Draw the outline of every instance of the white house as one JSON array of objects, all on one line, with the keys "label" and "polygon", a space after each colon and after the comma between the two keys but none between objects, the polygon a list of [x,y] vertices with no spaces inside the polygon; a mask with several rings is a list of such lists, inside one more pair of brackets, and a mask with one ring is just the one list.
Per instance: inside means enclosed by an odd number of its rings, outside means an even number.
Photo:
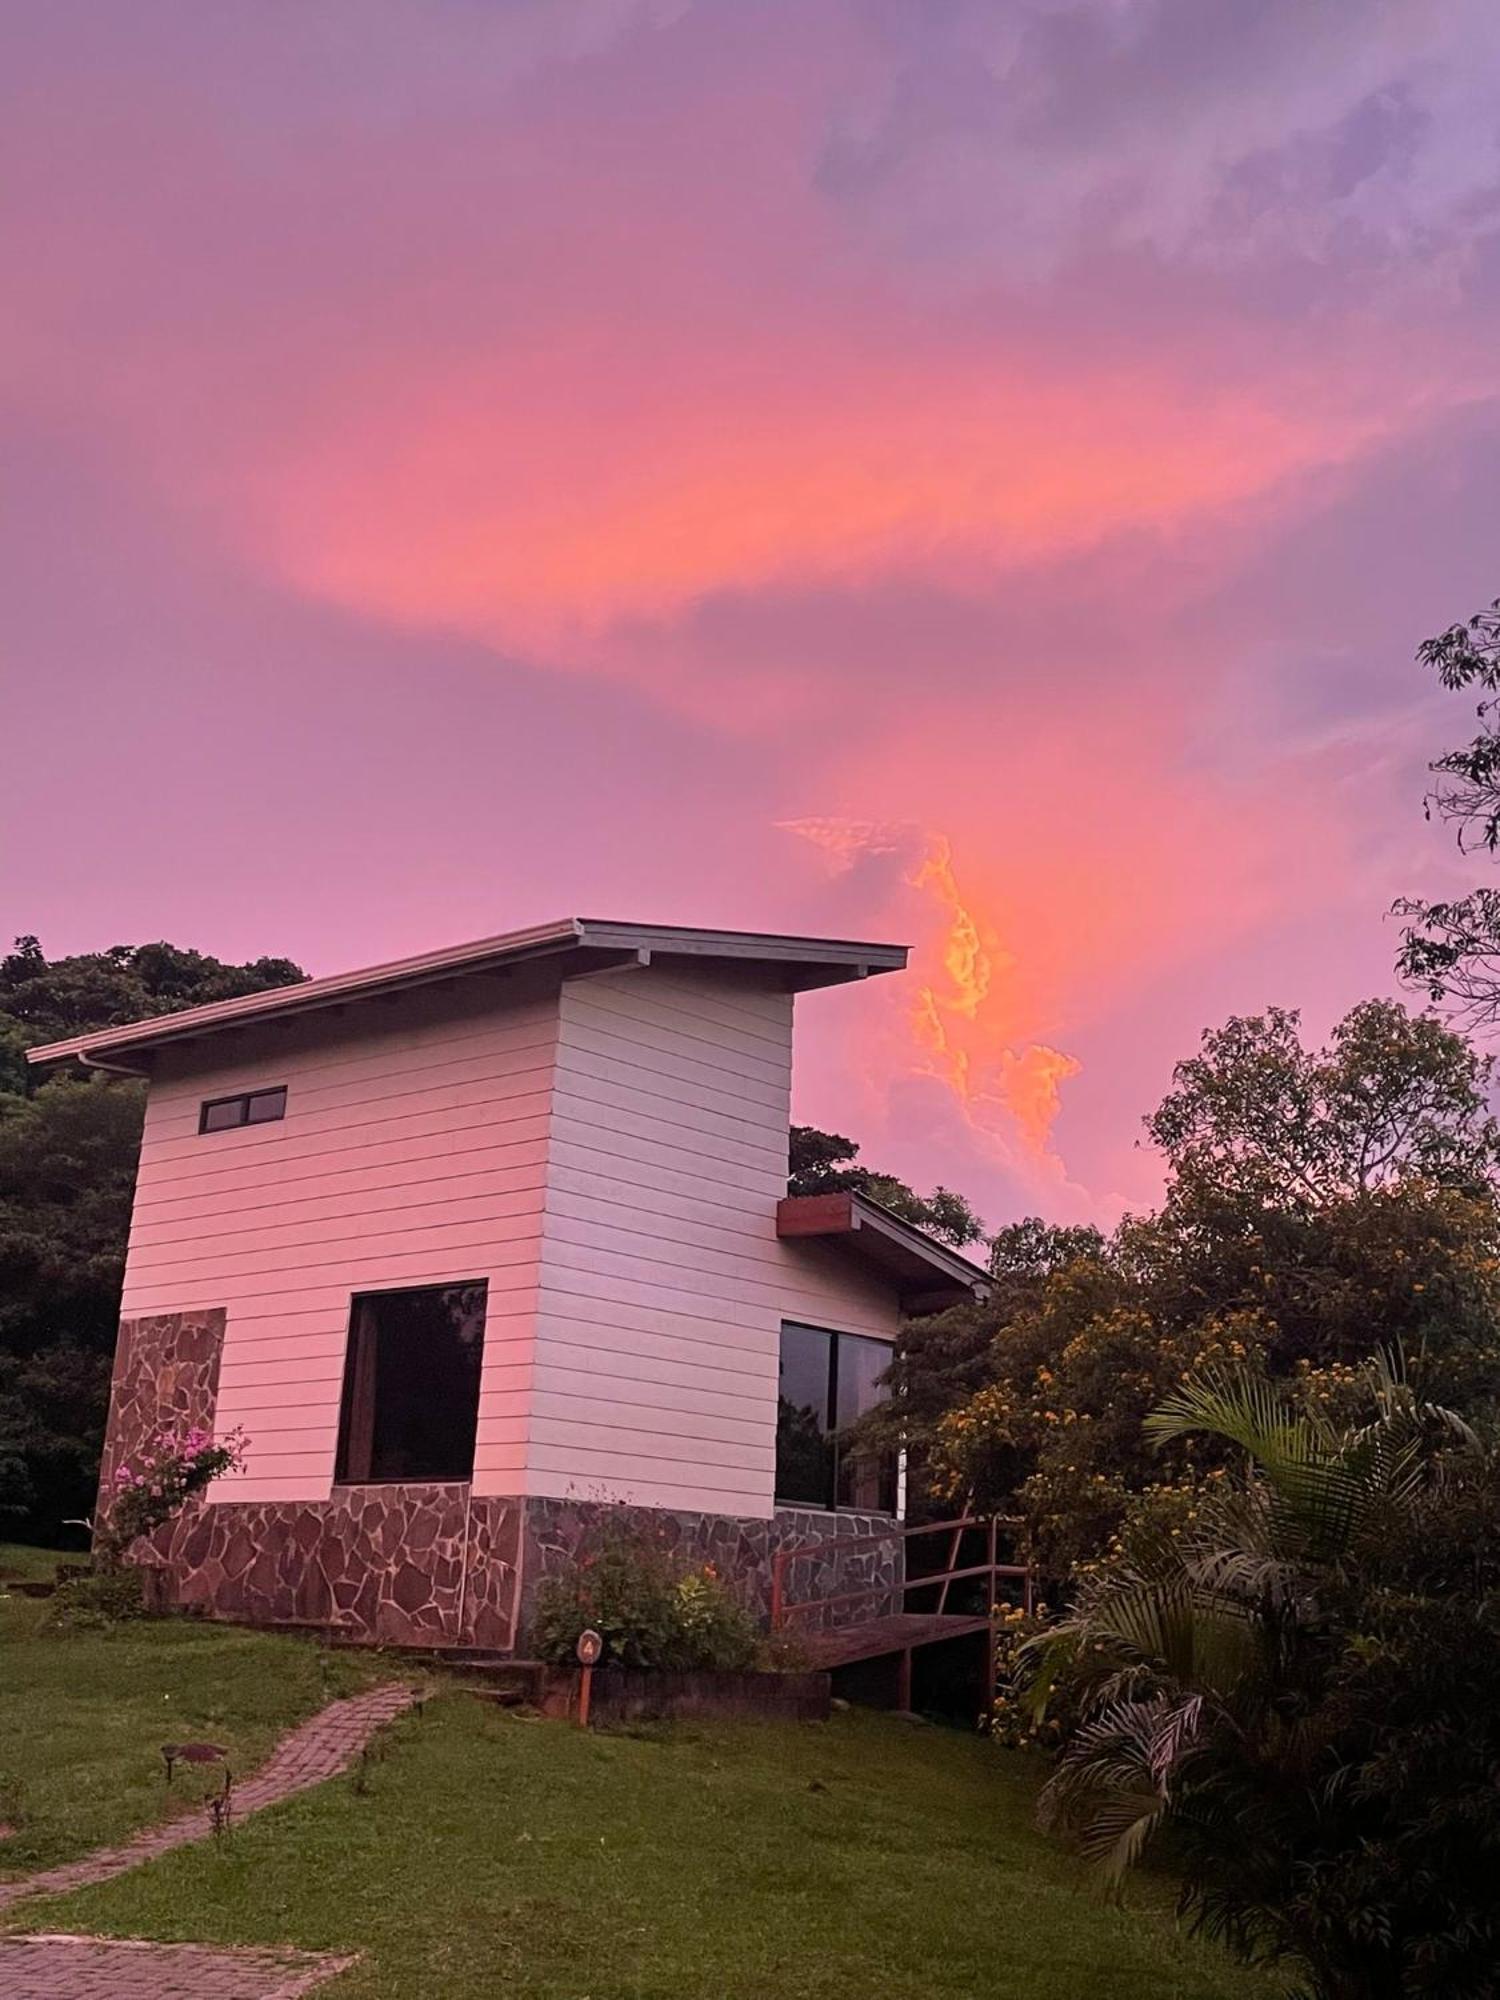
[{"label": "white house", "polygon": [[176,1599],[256,1622],[329,1623],[382,1640],[511,1649],[522,1632],[529,1586],[572,1551],[601,1507],[629,1508],[763,1597],[772,1552],[790,1539],[841,1538],[826,1580],[852,1569],[844,1536],[888,1529],[897,1503],[895,1467],[840,1457],[837,1433],[874,1398],[902,1312],[932,1310],[984,1286],[978,1267],[858,1196],[786,1198],[794,996],[803,991],[903,969],[903,946],[570,920],[111,1029],[29,1052],[40,1065],[70,1061],[150,1079],[103,1478],[165,1423],[246,1432],[248,1462],[159,1539]]}]

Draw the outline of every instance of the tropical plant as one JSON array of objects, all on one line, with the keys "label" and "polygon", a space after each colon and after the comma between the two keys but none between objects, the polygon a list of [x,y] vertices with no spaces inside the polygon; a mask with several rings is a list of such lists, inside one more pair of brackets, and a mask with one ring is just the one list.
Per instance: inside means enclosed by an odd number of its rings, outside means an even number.
[{"label": "tropical plant", "polygon": [[1389,1362],[1366,1370],[1364,1419],[1343,1425],[1248,1368],[1212,1370],[1184,1384],[1147,1419],[1156,1444],[1206,1437],[1241,1455],[1242,1469],[1207,1492],[1191,1522],[1135,1542],[1129,1556],[1083,1579],[1072,1615],[1030,1648],[1033,1704],[1042,1711],[1060,1683],[1081,1716],[1043,1797],[1044,1823],[1072,1838],[1113,1883],[1156,1844],[1170,1848],[1194,1920],[1247,1958],[1288,1961],[1315,2000],[1493,2000],[1500,1991],[1500,1703],[1500,1458],[1459,1417],[1421,1401]]}]

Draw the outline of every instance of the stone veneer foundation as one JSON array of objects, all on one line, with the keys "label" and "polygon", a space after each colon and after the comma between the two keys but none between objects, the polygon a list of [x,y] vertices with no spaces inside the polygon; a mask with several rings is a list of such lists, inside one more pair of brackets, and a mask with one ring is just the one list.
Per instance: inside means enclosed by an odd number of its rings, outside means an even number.
[{"label": "stone veneer foundation", "polygon": [[[779,1509],[770,1520],[533,1498],[526,1501],[522,1623],[530,1611],[537,1583],[560,1570],[599,1536],[606,1520],[623,1522],[695,1565],[711,1563],[763,1623],[769,1618],[773,1559],[782,1548],[797,1547],[804,1552],[785,1566],[785,1593],[789,1603],[857,1591],[866,1593],[819,1615],[811,1611],[793,1621],[793,1629],[814,1630],[880,1616],[900,1607],[896,1597],[903,1579],[902,1543],[890,1535],[895,1524],[889,1516],[808,1509]],[[829,1549],[820,1545],[856,1536],[867,1545]]]},{"label": "stone veneer foundation", "polygon": [[[475,1495],[465,1482],[367,1485],[335,1488],[327,1499],[292,1502],[196,1502],[136,1552],[139,1560],[161,1568],[167,1601],[217,1617],[250,1623],[332,1625],[359,1639],[391,1644],[521,1650],[537,1583],[561,1570],[597,1537],[606,1520],[625,1520],[693,1563],[711,1563],[763,1622],[768,1617],[773,1556],[788,1545],[804,1550],[786,1569],[789,1601],[860,1591],[861,1597],[793,1622],[802,1631],[880,1615],[898,1606],[903,1555],[886,1516],[784,1508],[770,1520],[614,1506],[607,1503]],[[149,1316],[122,1323],[101,1476],[100,1511],[107,1510],[114,1471],[163,1428],[213,1427],[224,1312]],[[819,1543],[857,1536],[866,1545],[820,1550]]]}]

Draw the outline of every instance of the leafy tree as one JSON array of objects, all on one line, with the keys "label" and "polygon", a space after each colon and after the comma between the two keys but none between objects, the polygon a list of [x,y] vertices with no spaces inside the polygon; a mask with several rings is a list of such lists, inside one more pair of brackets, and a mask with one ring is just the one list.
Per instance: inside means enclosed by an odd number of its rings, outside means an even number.
[{"label": "leafy tree", "polygon": [[[878,1454],[902,1448],[907,1454],[907,1505],[913,1519],[942,1512],[958,1492],[950,1460],[938,1455],[949,1413],[995,1380],[997,1328],[1018,1328],[1039,1305],[1052,1275],[1077,1259],[1098,1259],[1105,1243],[1097,1228],[1054,1226],[1032,1216],[1002,1228],[991,1241],[989,1265],[995,1283],[985,1304],[964,1303],[909,1321],[903,1328],[884,1381],[889,1395],[860,1422],[860,1442]],[[961,1487],[989,1498],[1013,1493],[1022,1473],[1020,1459],[1002,1442],[993,1463],[970,1463]],[[1018,1362],[1021,1350],[1012,1346],[1007,1359]]]},{"label": "leafy tree", "polygon": [[1226,1195],[1247,1195],[1271,1202],[1308,1204],[1394,1186],[1416,1175],[1436,1185],[1468,1187],[1486,1184],[1500,1159],[1500,1128],[1488,1111],[1486,1091],[1492,1065],[1431,1016],[1413,1014],[1396,1002],[1376,999],[1357,1006],[1337,1025],[1327,1049],[1308,1051],[1298,1038],[1299,1013],[1272,1008],[1264,1016],[1238,1017],[1204,1035],[1201,1054],[1176,1066],[1173,1089],[1146,1125],[1178,1184],[1193,1179]]},{"label": "leafy tree", "polygon": [[1052,1225],[1037,1217],[1027,1217],[1001,1228],[990,1240],[989,1270],[994,1279],[1019,1303],[1038,1284],[1079,1257],[1097,1257],[1104,1249],[1104,1235],[1093,1225]]},{"label": "leafy tree", "polygon": [[0,960],[0,1024],[20,1033],[28,1047],[143,1018],[294,983],[307,975],[290,960],[266,957],[243,965],[227,964],[209,956],[161,942],[47,960],[35,936],[18,936],[12,952]]},{"label": "leafy tree", "polygon": [[857,1142],[807,1126],[791,1126],[788,1192],[797,1196],[858,1191],[941,1240],[960,1248],[984,1236],[984,1224],[962,1197],[940,1186],[924,1198],[903,1181],[857,1164],[859,1149]]},{"label": "leafy tree", "polygon": [[1293,1962],[1313,2000],[1494,2000],[1500,1956],[1500,1791],[1493,1776],[1500,1765],[1500,1456],[1457,1419],[1422,1402],[1387,1368],[1365,1372],[1361,1419],[1343,1426],[1298,1408],[1272,1385],[1247,1370],[1213,1372],[1180,1387],[1149,1419],[1147,1433],[1163,1447],[1193,1440],[1232,1454],[1236,1467],[1187,1522],[1084,1581],[1073,1615],[1032,1647],[1040,1699],[1061,1679],[1082,1717],[1043,1796],[1043,1821],[1070,1835],[1115,1879],[1166,1837],[1195,1920],[1247,1958]]},{"label": "leafy tree", "polygon": [[[1429,766],[1437,780],[1427,797],[1426,813],[1452,826],[1460,850],[1494,854],[1500,843],[1500,599],[1421,645],[1417,659],[1436,673],[1444,689],[1478,692],[1476,733],[1468,743],[1441,755]],[[1431,902],[1403,897],[1394,908],[1407,920],[1397,967],[1404,977],[1425,989],[1433,1001],[1451,1006],[1464,1026],[1489,1028],[1500,1022],[1500,891],[1482,887],[1459,899]]]},{"label": "leafy tree", "polygon": [[1491,1178],[1497,1138],[1482,1098],[1487,1069],[1451,1030],[1385,1002],[1355,1008],[1322,1052],[1303,1049],[1291,1013],[1236,1020],[1209,1034],[1148,1126],[1168,1154],[1169,1190],[1158,1214],[1126,1219],[1109,1239],[1021,1224],[996,1239],[994,1299],[903,1332],[890,1378],[902,1394],[877,1420],[887,1432],[909,1422],[923,1491],[934,1509],[968,1504],[1020,1514],[1033,1555],[1059,1574],[1098,1559],[1140,1523],[1188,1510],[1225,1463],[1202,1439],[1150,1451],[1140,1429],[1146,1414],[1191,1371],[1214,1362],[1248,1363],[1317,1400],[1339,1396],[1373,1335],[1402,1347],[1430,1394],[1481,1406],[1500,1394],[1500,1207]]},{"label": "leafy tree", "polygon": [[144,1091],[138,1083],[59,1077],[0,1117],[0,1352],[29,1353],[61,1329],[90,1347],[112,1343],[140,1136]]},{"label": "leafy tree", "polygon": [[240,967],[162,943],[47,961],[35,937],[21,937],[0,964],[0,1509],[20,1516],[20,1531],[54,1536],[61,1521],[92,1511],[142,1117],[144,1089],[134,1081],[63,1074],[39,1081],[25,1071],[24,1048],[123,1022],[293,982],[305,976],[290,960],[265,958]]}]

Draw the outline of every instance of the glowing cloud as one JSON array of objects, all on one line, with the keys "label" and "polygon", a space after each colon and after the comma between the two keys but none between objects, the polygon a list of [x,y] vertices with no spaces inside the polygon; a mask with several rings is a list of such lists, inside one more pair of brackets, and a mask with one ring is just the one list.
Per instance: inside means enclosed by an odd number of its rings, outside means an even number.
[{"label": "glowing cloud", "polygon": [[1032,1010],[1021,983],[1019,957],[1000,942],[993,924],[959,886],[949,838],[928,828],[814,817],[781,824],[821,849],[841,872],[870,857],[893,856],[903,860],[902,883],[920,894],[933,918],[915,952],[916,987],[905,1017],[912,1074],[932,1076],[946,1086],[967,1124],[998,1158],[1013,1166],[1046,1169],[1048,1178],[1061,1178],[1062,1164],[1051,1149],[1051,1130],[1060,1107],[1061,1086],[1082,1068],[1074,1057],[1024,1035],[1023,1020]]}]

